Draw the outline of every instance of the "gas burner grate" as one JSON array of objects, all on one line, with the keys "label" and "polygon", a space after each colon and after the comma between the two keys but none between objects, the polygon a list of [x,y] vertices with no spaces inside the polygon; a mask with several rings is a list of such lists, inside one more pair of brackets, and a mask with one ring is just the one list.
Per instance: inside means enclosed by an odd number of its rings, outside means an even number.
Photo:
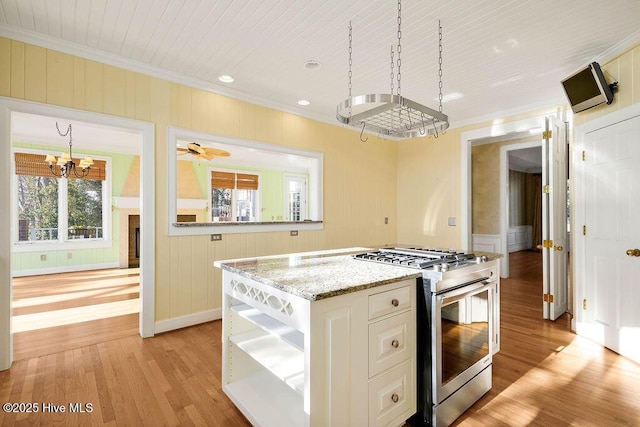
[{"label": "gas burner grate", "polygon": [[436,266],[441,266],[445,264],[451,266],[462,264],[467,262],[476,258],[474,254],[467,254],[460,252],[449,250],[444,250],[421,248],[385,248],[376,251],[359,254],[352,256],[356,259],[381,263],[385,263],[417,269],[427,269]]}]

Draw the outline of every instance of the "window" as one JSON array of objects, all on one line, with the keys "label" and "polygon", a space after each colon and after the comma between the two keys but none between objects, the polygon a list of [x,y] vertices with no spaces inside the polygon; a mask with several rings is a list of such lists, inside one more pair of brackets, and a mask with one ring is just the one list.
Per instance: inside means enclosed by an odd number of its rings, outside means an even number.
[{"label": "window", "polygon": [[259,176],[254,174],[249,174],[237,172],[221,171],[211,171],[211,222],[248,222],[259,221],[259,213],[260,211],[258,186],[259,188]]},{"label": "window", "polygon": [[15,162],[17,214],[17,243],[35,243],[73,241],[84,239],[101,240],[105,238],[106,208],[108,201],[106,189],[106,160],[96,160],[89,174],[83,178],[64,179],[53,176],[48,166],[44,161],[45,154],[23,153],[15,152],[14,157]]},{"label": "window", "polygon": [[[294,148],[278,144],[247,140],[177,128],[169,126],[167,141],[168,171],[168,235],[201,235],[217,233],[247,233],[289,230],[322,230],[323,194],[323,153]],[[245,197],[229,188],[214,192],[211,183],[211,170],[258,175],[259,190],[248,192]],[[307,189],[300,195],[307,198],[306,213],[300,212],[301,221],[287,221],[288,211],[284,183],[284,175],[301,176],[306,177]],[[205,148],[213,148],[229,152],[229,156],[214,158],[206,161],[178,149],[194,142]],[[196,214],[196,224],[178,224],[178,214]],[[183,171],[178,159],[192,162],[190,171]],[[241,218],[252,217],[256,220],[237,222]],[[243,214],[243,210],[254,212]],[[238,207],[238,199],[243,200]],[[233,210],[241,213],[236,215]]]},{"label": "window", "polygon": [[17,199],[18,211],[18,241],[22,242],[27,241],[45,241],[58,240],[58,180],[54,178],[35,176],[18,175],[17,178],[18,195]]},{"label": "window", "polygon": [[103,203],[102,190],[102,180],[73,179],[67,181],[68,189],[68,239],[97,238],[103,238],[103,214],[102,207]]}]

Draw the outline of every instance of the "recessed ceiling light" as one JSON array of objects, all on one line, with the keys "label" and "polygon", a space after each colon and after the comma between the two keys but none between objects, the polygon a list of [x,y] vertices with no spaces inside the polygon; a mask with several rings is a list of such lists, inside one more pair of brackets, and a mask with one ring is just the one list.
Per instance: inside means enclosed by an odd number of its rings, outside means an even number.
[{"label": "recessed ceiling light", "polygon": [[309,60],[304,63],[304,66],[306,69],[314,71],[319,69],[321,66],[320,62],[319,62],[315,60]]},{"label": "recessed ceiling light", "polygon": [[234,79],[232,76],[228,75],[223,75],[219,76],[219,81],[223,82],[224,83],[231,83],[235,80]]},{"label": "recessed ceiling light", "polygon": [[310,102],[308,100],[302,99],[298,101],[298,104],[302,106],[306,106],[310,105]]}]

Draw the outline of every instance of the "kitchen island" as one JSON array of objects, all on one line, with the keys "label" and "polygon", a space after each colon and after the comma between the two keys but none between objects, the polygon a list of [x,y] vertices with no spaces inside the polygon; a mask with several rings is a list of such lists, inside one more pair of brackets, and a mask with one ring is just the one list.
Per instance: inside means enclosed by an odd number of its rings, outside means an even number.
[{"label": "kitchen island", "polygon": [[367,249],[355,248],[347,250],[297,254],[215,262],[223,271],[223,347],[222,386],[226,394],[255,426],[326,426],[402,425],[416,410],[416,279],[421,273],[414,269],[356,261],[350,255]]}]

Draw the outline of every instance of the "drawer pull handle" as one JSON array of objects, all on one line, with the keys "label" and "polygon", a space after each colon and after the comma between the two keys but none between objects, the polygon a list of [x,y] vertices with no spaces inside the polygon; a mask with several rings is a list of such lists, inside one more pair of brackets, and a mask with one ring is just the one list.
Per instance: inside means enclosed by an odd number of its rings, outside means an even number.
[{"label": "drawer pull handle", "polygon": [[391,400],[395,403],[397,403],[399,401],[399,397],[397,393],[393,393],[391,397]]},{"label": "drawer pull handle", "polygon": [[394,307],[398,307],[399,305],[399,300],[395,298],[393,299],[392,299],[391,303]]},{"label": "drawer pull handle", "polygon": [[395,340],[392,340],[391,344],[393,348],[398,348],[399,346],[399,341],[397,339],[393,339]]}]

